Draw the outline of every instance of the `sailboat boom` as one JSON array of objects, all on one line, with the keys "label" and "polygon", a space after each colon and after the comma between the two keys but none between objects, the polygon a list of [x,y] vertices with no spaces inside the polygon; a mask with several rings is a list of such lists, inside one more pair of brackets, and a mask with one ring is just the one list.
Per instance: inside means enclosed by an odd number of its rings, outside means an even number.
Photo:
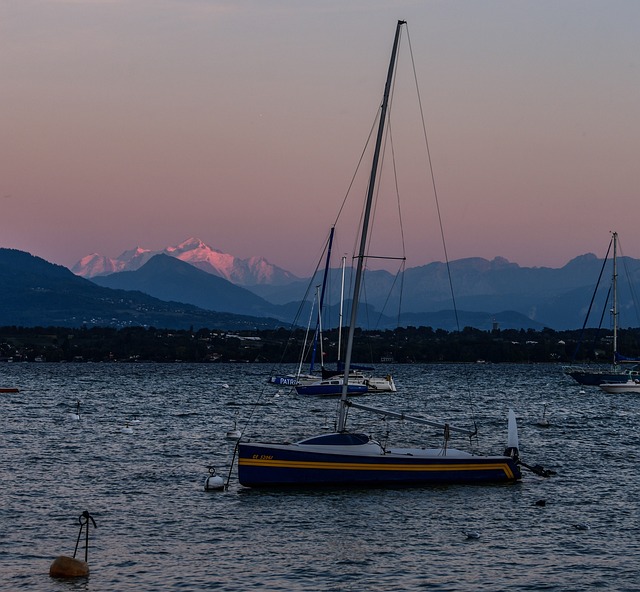
[{"label": "sailboat boom", "polygon": [[344,403],[348,406],[372,412],[383,416],[390,417],[411,422],[444,429],[448,427],[448,431],[453,431],[464,434],[468,436],[472,436],[476,433],[465,428],[458,428],[445,423],[409,415],[402,413],[385,410],[358,403],[349,400]]}]

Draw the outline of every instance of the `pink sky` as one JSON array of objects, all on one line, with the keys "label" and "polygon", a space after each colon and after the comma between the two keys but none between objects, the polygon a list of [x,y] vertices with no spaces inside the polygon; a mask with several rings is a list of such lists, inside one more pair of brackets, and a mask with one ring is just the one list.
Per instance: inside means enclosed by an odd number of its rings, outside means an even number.
[{"label": "pink sky", "polygon": [[[558,267],[586,251],[603,256],[612,230],[619,232],[623,254],[639,258],[640,122],[640,3],[635,0],[329,0],[321,2],[306,0],[7,0],[0,7],[0,246],[20,249],[69,267],[92,251],[113,257],[137,245],[155,250],[195,236],[219,250],[244,258],[257,255],[299,275],[309,275],[346,191],[380,100],[396,20],[406,18],[417,70],[450,259],[502,256],[521,265]],[[409,267],[444,259],[431,193],[425,197],[423,161],[408,167],[403,208]],[[394,115],[396,127],[421,125],[410,110]],[[338,252],[350,250],[354,240],[339,228]],[[410,64],[407,44],[401,59]]]}]

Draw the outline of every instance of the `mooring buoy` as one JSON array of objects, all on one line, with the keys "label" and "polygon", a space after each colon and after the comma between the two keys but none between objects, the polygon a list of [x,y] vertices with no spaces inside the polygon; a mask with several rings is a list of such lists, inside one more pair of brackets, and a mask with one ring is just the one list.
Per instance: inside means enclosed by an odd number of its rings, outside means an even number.
[{"label": "mooring buoy", "polygon": [[85,577],[89,576],[89,567],[86,562],[67,556],[58,556],[50,566],[49,575],[54,578],[66,578]]},{"label": "mooring buoy", "polygon": [[[80,528],[73,557],[63,556],[57,557],[50,566],[49,575],[54,578],[64,578],[89,577],[88,557],[89,535],[89,521],[91,521],[94,528],[97,528],[95,521],[91,515],[85,510],[79,518]],[[76,559],[76,555],[82,531],[86,525],[85,548],[85,557],[84,561]]]},{"label": "mooring buoy", "polygon": [[208,468],[209,476],[205,480],[204,487],[205,491],[222,490],[226,489],[225,488],[224,478],[218,475],[217,476],[215,467],[211,466]]}]

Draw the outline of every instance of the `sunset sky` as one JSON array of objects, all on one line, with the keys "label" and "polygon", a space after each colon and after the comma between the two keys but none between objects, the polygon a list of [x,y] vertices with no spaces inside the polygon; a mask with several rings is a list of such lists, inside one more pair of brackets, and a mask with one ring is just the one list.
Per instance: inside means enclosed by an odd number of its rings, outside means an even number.
[{"label": "sunset sky", "polygon": [[[409,42],[413,53],[449,258],[502,256],[521,265],[559,267],[587,251],[604,256],[611,231],[618,231],[624,255],[640,258],[640,1],[630,0],[2,0],[0,8],[0,247],[16,248],[69,267],[92,251],[112,257],[138,245],[156,250],[196,236],[214,248],[241,257],[260,256],[300,276],[309,275],[348,188],[380,102],[396,21],[408,20],[398,74],[411,74]],[[413,161],[403,170],[398,163],[408,266],[444,259],[427,162],[412,149]],[[418,111],[407,108],[393,113],[399,161],[404,130],[423,131]],[[352,249],[353,236],[338,226],[339,252]],[[392,217],[393,208],[379,211],[376,223]],[[350,200],[362,201],[364,190],[357,186]]]}]

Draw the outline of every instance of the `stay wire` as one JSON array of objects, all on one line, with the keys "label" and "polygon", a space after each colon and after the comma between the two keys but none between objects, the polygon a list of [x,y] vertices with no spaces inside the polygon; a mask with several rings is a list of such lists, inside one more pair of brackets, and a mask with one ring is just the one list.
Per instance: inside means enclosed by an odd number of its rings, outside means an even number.
[{"label": "stay wire", "polygon": [[636,323],[640,326],[640,312],[639,301],[636,289],[631,279],[632,277],[631,271],[629,270],[628,259],[624,255],[620,239],[618,236],[618,246],[620,253],[620,259],[622,263],[624,269],[624,273],[631,296],[633,302],[636,319]]},{"label": "stay wire", "polygon": [[[437,215],[449,285],[456,326],[459,333],[460,331],[460,323],[454,289],[451,270],[443,224],[438,192],[433,165],[421,96],[417,75],[412,44],[410,38],[409,28],[407,24],[406,29],[407,37],[417,97],[421,118],[423,134],[429,170]],[[471,382],[468,372],[465,372],[466,386],[466,393],[471,411],[474,425],[476,425],[476,414],[471,395]]]},{"label": "stay wire", "polygon": [[[591,299],[575,349],[572,357],[572,361],[576,360],[583,338],[586,327],[597,293],[609,256],[613,243],[613,237],[610,242],[602,264],[598,278]],[[610,290],[609,290],[602,313],[594,341],[594,346],[597,339],[599,330],[600,330],[609,298]]]}]

